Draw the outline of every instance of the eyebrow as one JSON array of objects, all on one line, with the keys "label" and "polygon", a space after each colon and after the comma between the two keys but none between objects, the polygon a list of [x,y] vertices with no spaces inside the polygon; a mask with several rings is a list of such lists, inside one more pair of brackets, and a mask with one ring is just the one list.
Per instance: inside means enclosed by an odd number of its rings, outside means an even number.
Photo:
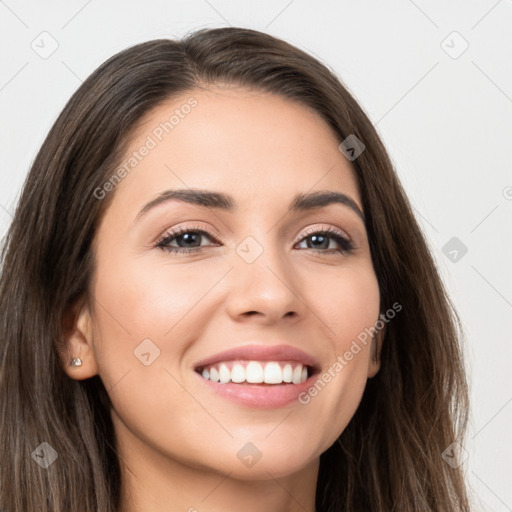
[{"label": "eyebrow", "polygon": [[[138,214],[137,219],[155,207],[163,203],[173,200],[180,201],[199,206],[224,210],[230,212],[235,212],[238,207],[233,197],[223,193],[198,189],[179,189],[164,191],[144,206]],[[331,191],[319,191],[311,193],[301,193],[294,197],[289,207],[289,212],[307,211],[333,204],[341,204],[346,206],[356,213],[364,223],[366,223],[365,216],[355,201],[350,197],[342,193]]]}]

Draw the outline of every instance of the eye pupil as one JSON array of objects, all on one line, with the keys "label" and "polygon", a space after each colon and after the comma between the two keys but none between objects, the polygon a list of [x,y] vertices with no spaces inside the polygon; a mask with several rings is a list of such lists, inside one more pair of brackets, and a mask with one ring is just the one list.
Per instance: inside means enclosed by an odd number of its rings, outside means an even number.
[{"label": "eye pupil", "polygon": [[313,235],[309,237],[312,241],[312,245],[308,244],[309,248],[312,248],[325,247],[325,243],[327,240],[327,248],[329,244],[329,238],[322,235]]},{"label": "eye pupil", "polygon": [[[201,236],[200,234],[194,233],[187,233],[180,235],[176,238],[176,242],[177,240],[179,247],[180,245],[179,241],[185,241],[185,247],[188,247],[193,245],[193,243],[198,241],[196,238]],[[192,242],[192,243],[188,243],[188,242]]]}]

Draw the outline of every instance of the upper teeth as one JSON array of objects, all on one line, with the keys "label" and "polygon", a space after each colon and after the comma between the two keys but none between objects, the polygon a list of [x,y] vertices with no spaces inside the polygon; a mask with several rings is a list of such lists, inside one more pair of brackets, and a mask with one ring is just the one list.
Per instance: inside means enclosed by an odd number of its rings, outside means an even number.
[{"label": "upper teeth", "polygon": [[288,383],[299,384],[306,381],[308,377],[308,367],[298,363],[282,363],[274,361],[263,363],[255,361],[250,361],[245,364],[241,362],[237,362],[233,364],[226,362],[205,367],[202,371],[203,378],[216,382],[225,383],[231,382],[236,383],[260,383],[275,384]]}]

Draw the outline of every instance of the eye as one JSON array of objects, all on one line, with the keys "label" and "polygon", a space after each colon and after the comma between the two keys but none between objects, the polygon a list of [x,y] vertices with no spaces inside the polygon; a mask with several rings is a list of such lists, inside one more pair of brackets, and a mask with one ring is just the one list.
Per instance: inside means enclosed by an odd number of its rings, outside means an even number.
[{"label": "eye", "polygon": [[156,245],[156,246],[170,253],[191,253],[201,251],[202,248],[201,241],[204,237],[214,241],[214,238],[208,232],[202,229],[189,227],[180,227],[162,237]]},{"label": "eye", "polygon": [[[303,247],[301,248],[314,249],[323,249],[319,252],[328,254],[339,253],[349,253],[355,248],[349,238],[342,232],[330,227],[324,230],[313,230],[300,240],[299,245],[305,242],[307,247]],[[332,246],[331,242],[334,242],[334,246],[338,245],[338,248]]]},{"label": "eye", "polygon": [[[170,253],[193,253],[201,251],[205,246],[200,243],[205,237],[214,243],[214,245],[220,245],[212,235],[205,230],[195,227],[190,227],[184,226],[165,234],[157,243],[155,246]],[[298,247],[302,249],[311,249],[317,252],[328,254],[341,253],[348,253],[354,249],[353,245],[349,238],[342,232],[330,227],[323,230],[310,230],[301,240],[297,245],[300,245],[306,242],[306,247]]]}]

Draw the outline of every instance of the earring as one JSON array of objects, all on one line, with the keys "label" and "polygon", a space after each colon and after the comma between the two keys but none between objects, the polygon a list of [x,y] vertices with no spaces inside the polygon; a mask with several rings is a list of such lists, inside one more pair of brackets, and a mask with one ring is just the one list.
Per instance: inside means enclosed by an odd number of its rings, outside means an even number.
[{"label": "earring", "polygon": [[82,364],[82,360],[79,358],[71,358],[69,365],[74,368],[80,367]]}]

